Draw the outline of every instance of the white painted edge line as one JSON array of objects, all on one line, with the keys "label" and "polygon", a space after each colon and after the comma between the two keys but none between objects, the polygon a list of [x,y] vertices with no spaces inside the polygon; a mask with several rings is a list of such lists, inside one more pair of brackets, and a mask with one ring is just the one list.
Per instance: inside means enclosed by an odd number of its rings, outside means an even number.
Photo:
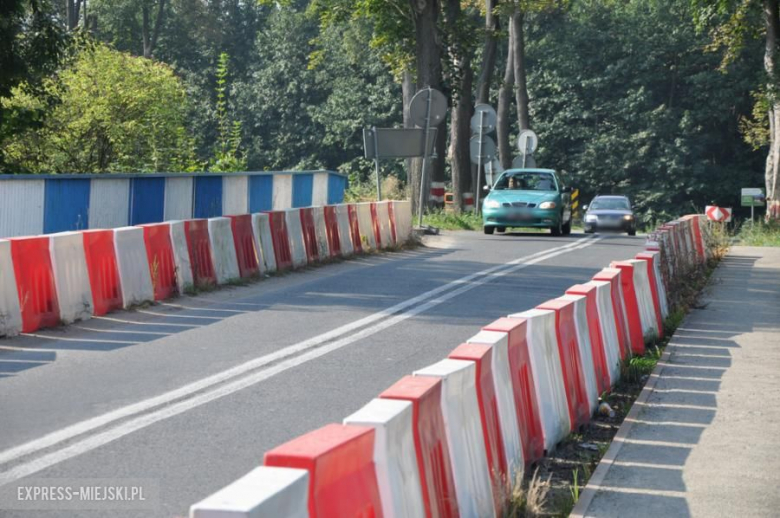
[{"label": "white painted edge line", "polygon": [[[188,398],[148,414],[133,418],[113,428],[31,461],[20,464],[0,474],[0,486],[4,485],[91,450],[137,430],[260,382],[272,376],[369,336],[429,309],[491,280],[565,253],[591,246],[604,238],[583,238],[563,246],[543,251],[483,270],[446,284],[381,311],[330,331],[165,393],[80,422],[0,453],[0,465],[40,451],[115,422],[183,398]],[[372,323],[380,320],[378,324],[327,345],[292,358],[286,357],[311,349]],[[240,379],[232,381],[201,394],[196,393],[276,361],[281,362]],[[433,299],[400,315],[391,315],[431,298]],[[432,298],[453,287],[457,288],[436,298]]]}]

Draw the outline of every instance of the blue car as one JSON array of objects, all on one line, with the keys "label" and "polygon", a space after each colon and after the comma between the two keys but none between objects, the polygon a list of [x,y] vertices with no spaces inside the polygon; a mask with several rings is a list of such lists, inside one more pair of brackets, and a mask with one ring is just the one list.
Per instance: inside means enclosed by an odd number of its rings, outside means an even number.
[{"label": "blue car", "polygon": [[509,228],[549,228],[554,236],[567,235],[571,233],[572,215],[570,200],[571,188],[562,185],[553,169],[511,169],[502,173],[483,202],[482,209],[484,234],[493,234],[496,230],[502,232]]}]

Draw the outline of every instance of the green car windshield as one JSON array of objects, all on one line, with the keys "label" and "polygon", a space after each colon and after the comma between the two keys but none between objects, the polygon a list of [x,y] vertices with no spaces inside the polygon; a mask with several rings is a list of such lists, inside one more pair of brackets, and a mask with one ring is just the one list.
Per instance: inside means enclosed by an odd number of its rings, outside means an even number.
[{"label": "green car windshield", "polygon": [[555,182],[552,174],[540,172],[519,172],[505,174],[499,179],[494,188],[496,190],[544,191],[549,191],[556,192]]}]

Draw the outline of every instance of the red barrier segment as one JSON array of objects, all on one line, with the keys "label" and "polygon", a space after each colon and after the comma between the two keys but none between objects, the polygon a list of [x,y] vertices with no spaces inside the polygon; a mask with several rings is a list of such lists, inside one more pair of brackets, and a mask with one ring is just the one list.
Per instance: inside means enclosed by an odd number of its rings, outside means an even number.
[{"label": "red barrier segment", "polygon": [[323,206],[328,243],[331,257],[336,257],[341,255],[341,247],[338,223],[338,219],[336,211],[336,206]]},{"label": "red barrier segment", "polygon": [[654,266],[655,257],[653,254],[643,253],[636,254],[636,259],[648,262],[648,274],[652,297],[653,299],[654,311],[656,316],[657,326],[659,333],[659,338],[664,338],[664,326],[661,305],[660,295],[658,291],[658,279],[656,279],[655,264]]},{"label": "red barrier segment", "polygon": [[299,210],[302,229],[308,264],[316,263],[319,260],[317,238],[313,215],[311,208],[301,208]]},{"label": "red barrier segment", "polygon": [[165,300],[178,292],[178,286],[176,280],[176,270],[170,233],[170,225],[165,223],[140,225],[144,232],[144,239],[147,257],[154,293],[155,300]]},{"label": "red barrier segment", "polygon": [[94,315],[103,316],[111,311],[122,309],[123,305],[121,286],[114,243],[114,234],[112,230],[87,230],[82,232],[86,260],[94,306]]},{"label": "red barrier segment", "polygon": [[370,204],[370,210],[372,222],[372,226],[375,238],[376,244],[376,249],[381,249],[387,246],[389,243],[383,243],[381,238],[381,234],[380,223],[377,212],[377,207],[375,201]]},{"label": "red barrier segment", "polygon": [[397,236],[396,227],[395,214],[394,203],[391,201],[387,202],[391,233],[392,243],[394,245],[398,244],[398,240]]},{"label": "red barrier segment", "polygon": [[413,433],[423,495],[427,518],[457,518],[459,514],[448,444],[441,407],[441,379],[423,376],[406,376],[380,394],[380,398],[411,401],[413,412]]},{"label": "red barrier segment", "polygon": [[278,271],[289,270],[293,266],[288,233],[286,224],[284,211],[273,211],[268,212],[273,246]]},{"label": "red barrier segment", "polygon": [[49,237],[45,236],[29,237],[11,238],[11,254],[13,262],[22,320],[22,332],[32,332],[41,328],[59,325],[60,317],[59,306],[49,248]]},{"label": "red barrier segment", "polygon": [[294,439],[267,452],[264,457],[264,464],[268,466],[305,469],[309,472],[309,516],[313,518],[374,517],[383,517],[373,458],[374,452],[375,430],[370,427],[335,424],[330,424]]},{"label": "red barrier segment", "polygon": [[631,341],[628,332],[628,324],[626,320],[625,307],[621,279],[622,275],[620,271],[612,268],[606,268],[594,275],[593,280],[610,282],[611,286],[611,294],[613,310],[617,329],[617,333],[620,346],[621,360],[624,360],[631,355]]},{"label": "red barrier segment", "polygon": [[610,390],[611,386],[609,372],[601,329],[601,325],[598,310],[597,291],[597,287],[592,285],[580,285],[573,286],[566,291],[566,294],[577,295],[581,295],[586,297],[586,307],[590,340],[596,379],[597,389],[600,394]]},{"label": "red barrier segment", "polygon": [[351,237],[352,237],[353,251],[355,254],[360,253],[363,251],[361,235],[360,235],[357,211],[357,207],[353,204],[349,204],[348,207],[349,220]]},{"label": "red barrier segment", "polygon": [[697,255],[699,261],[703,263],[706,261],[706,253],[704,249],[699,217],[696,215],[689,215],[682,218],[689,221],[692,228],[692,235]]},{"label": "red barrier segment", "polygon": [[185,234],[193,277],[193,282],[196,287],[209,286],[215,286],[217,282],[216,276],[211,255],[211,248],[208,230],[208,220],[204,219],[198,219],[194,220],[186,220],[184,224]]},{"label": "red barrier segment", "polygon": [[258,276],[260,274],[259,255],[255,245],[255,240],[251,214],[227,216],[231,221],[231,226],[239,271],[240,278],[249,278]]},{"label": "red barrier segment", "polygon": [[574,301],[554,299],[537,306],[536,309],[553,310],[556,315],[556,332],[562,368],[564,385],[566,389],[572,431],[588,423],[590,416],[590,406],[587,399],[582,359],[580,358],[576,327],[574,319]]},{"label": "red barrier segment", "polygon": [[508,334],[508,352],[510,372],[517,416],[523,450],[523,457],[527,467],[544,456],[544,441],[540,415],[537,402],[534,378],[526,336],[527,326],[527,320],[520,318],[507,318],[499,319],[481,329],[488,331],[504,332]]},{"label": "red barrier segment", "polygon": [[629,332],[629,337],[632,353],[636,355],[643,355],[645,351],[644,336],[634,282],[634,265],[626,261],[616,261],[612,263],[611,267],[620,269],[622,273],[620,277],[623,294]]},{"label": "red barrier segment", "polygon": [[[487,344],[460,344],[447,357],[451,359],[473,361],[476,365],[476,388],[488,464],[489,473],[499,475],[500,478],[493,477],[491,481],[495,495],[501,494],[502,486],[506,481],[507,471],[506,457],[503,442],[499,417],[497,396],[495,389],[492,365],[492,348]],[[497,515],[501,513],[501,499],[495,499]]]}]

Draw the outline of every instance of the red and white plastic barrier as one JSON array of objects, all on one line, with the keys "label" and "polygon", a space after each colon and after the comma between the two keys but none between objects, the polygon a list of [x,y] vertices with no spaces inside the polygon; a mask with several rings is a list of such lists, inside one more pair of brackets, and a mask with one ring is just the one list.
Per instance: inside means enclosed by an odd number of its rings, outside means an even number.
[{"label": "red and white plastic barrier", "polygon": [[393,235],[389,211],[389,205],[393,202],[385,201],[375,203],[376,223],[380,239],[381,243],[381,248],[387,248],[396,245]]},{"label": "red and white plastic barrier", "polygon": [[260,255],[258,249],[256,236],[253,225],[252,219],[252,215],[248,214],[229,216],[233,237],[239,276],[242,278],[251,278],[260,275]]},{"label": "red and white plastic barrier", "polygon": [[372,216],[371,203],[360,203],[355,204],[357,216],[359,234],[359,238],[363,251],[375,250],[377,247],[376,236],[374,226],[374,219]]},{"label": "red and white plastic barrier", "polygon": [[305,469],[299,469],[260,466],[239,479],[194,505],[190,509],[190,518],[251,518],[268,517],[291,518],[309,518],[308,499],[309,474]]},{"label": "red and white plastic barrier", "polygon": [[288,214],[284,211],[273,211],[268,213],[276,266],[278,271],[284,271],[293,267],[292,251],[286,222]]},{"label": "red and white plastic barrier", "polygon": [[213,264],[211,248],[211,241],[209,235],[208,220],[204,219],[184,221],[184,228],[192,272],[194,287],[211,286],[217,285],[217,279]]},{"label": "red and white plastic barrier", "polygon": [[375,432],[373,428],[358,426],[331,424],[292,440],[267,452],[264,459],[265,466],[305,469],[309,474],[308,510],[310,518],[333,518],[349,516],[382,516],[382,509],[374,466],[374,448]]},{"label": "red and white plastic barrier", "polygon": [[169,222],[171,243],[174,263],[176,272],[176,280],[178,293],[184,293],[189,289],[194,287],[193,271],[188,244],[186,226],[186,221],[182,220]]},{"label": "red and white plastic barrier", "polygon": [[445,196],[445,186],[444,182],[431,182],[430,195],[430,200],[437,204],[443,204]]},{"label": "red and white plastic barrier", "polygon": [[225,284],[240,277],[235,247],[231,225],[231,219],[224,217],[218,217],[208,219],[208,226],[211,249],[212,261],[218,284]]},{"label": "red and white plastic barrier", "polygon": [[314,222],[316,243],[320,260],[325,260],[333,256],[330,249],[328,229],[325,218],[325,212],[323,207],[312,207],[312,213]]},{"label": "red and white plastic barrier", "polygon": [[141,303],[154,301],[154,293],[144,239],[144,230],[139,227],[123,227],[114,230],[114,242],[120,281],[122,288],[123,306],[127,308]]},{"label": "red and white plastic barrier", "polygon": [[276,262],[271,231],[269,216],[267,213],[256,213],[252,215],[252,224],[259,256],[260,273],[262,274],[277,271]]},{"label": "red and white plastic barrier", "polygon": [[0,336],[14,336],[21,332],[22,328],[22,321],[17,288],[14,272],[14,265],[11,253],[11,242],[0,238]]},{"label": "red and white plastic barrier", "polygon": [[[632,280],[630,284],[629,291],[633,291],[641,324],[642,341],[641,354],[644,354],[644,344],[645,338],[654,334],[658,337],[662,337],[662,324],[659,330],[659,321],[656,316],[655,306],[651,287],[647,261],[633,259],[622,261],[616,261],[611,264],[612,267],[616,267],[622,270],[624,274],[624,280],[630,276]],[[626,297],[630,298],[630,293],[626,293]],[[624,282],[624,290],[627,284]]]},{"label": "red and white plastic barrier", "polygon": [[565,386],[556,330],[556,312],[547,310],[534,309],[509,316],[512,318],[526,319],[527,324],[527,338],[535,389],[544,438],[544,447],[547,452],[552,452],[558,443],[570,433],[572,426],[568,403],[567,390]]},{"label": "red and white plastic barrier", "polygon": [[284,211],[291,261],[294,268],[300,268],[307,265],[307,251],[299,209],[288,209]]},{"label": "red and white plastic barrier", "polygon": [[587,333],[590,350],[595,386],[596,398],[611,388],[610,376],[607,365],[606,353],[602,336],[597,297],[597,287],[590,285],[574,285],[566,291],[566,295],[581,296],[585,298],[585,313],[578,309],[577,322],[580,333]]},{"label": "red and white plastic barrier", "polygon": [[397,243],[402,244],[407,243],[411,238],[413,224],[412,226],[411,201],[393,201],[393,214],[395,225]]},{"label": "red and white plastic barrier", "polygon": [[101,316],[111,311],[121,309],[123,305],[121,284],[114,244],[114,233],[110,230],[88,230],[83,232],[83,245],[90,283],[95,315]]},{"label": "red and white plastic barrier", "polygon": [[351,256],[354,252],[350,225],[349,206],[342,204],[333,207],[336,215],[338,230],[338,235],[340,251],[342,256]]},{"label": "red and white plastic barrier", "polygon": [[149,269],[153,287],[155,300],[164,300],[176,294],[178,289],[176,277],[176,268],[171,239],[170,223],[155,223],[157,224],[142,225]]},{"label": "red and white plastic barrier", "polygon": [[[618,336],[616,320],[611,290],[612,286],[610,282],[602,281],[590,281],[590,282],[572,287],[570,291],[577,293],[593,289],[595,290],[595,299],[598,316],[597,316],[604,355],[604,360],[608,376],[610,387],[618,381],[620,373],[621,353],[621,348]],[[593,320],[589,316],[589,324],[593,327]]]},{"label": "red and white plastic barrier", "polygon": [[610,294],[612,301],[612,306],[614,319],[620,350],[620,354],[621,360],[631,356],[631,340],[628,322],[628,317],[622,283],[622,274],[621,270],[613,268],[605,268],[592,277],[594,281],[607,282],[610,284]]},{"label": "red and white plastic barrier", "polygon": [[448,442],[441,405],[442,401],[442,383],[440,379],[426,376],[406,376],[380,394],[380,398],[407,400],[413,404],[413,433],[426,517],[459,517],[457,499]]},{"label": "red and white plastic barrier", "polygon": [[83,235],[79,232],[64,232],[51,235],[49,243],[55,283],[60,312],[60,322],[68,324],[78,320],[90,319],[94,312],[94,307],[91,288],[84,247]]},{"label": "red and white plastic barrier", "polygon": [[446,359],[414,372],[415,376],[437,377],[442,379],[442,393],[441,404],[448,444],[460,514],[464,516],[484,517],[491,516],[495,509],[480,418],[476,387],[476,368],[474,362]]},{"label": "red and white plastic barrier", "polygon": [[375,432],[374,463],[384,517],[424,516],[425,512],[419,470],[416,457],[413,430],[412,403],[408,401],[376,398],[372,400],[358,411],[344,419],[344,424],[373,427]]}]

